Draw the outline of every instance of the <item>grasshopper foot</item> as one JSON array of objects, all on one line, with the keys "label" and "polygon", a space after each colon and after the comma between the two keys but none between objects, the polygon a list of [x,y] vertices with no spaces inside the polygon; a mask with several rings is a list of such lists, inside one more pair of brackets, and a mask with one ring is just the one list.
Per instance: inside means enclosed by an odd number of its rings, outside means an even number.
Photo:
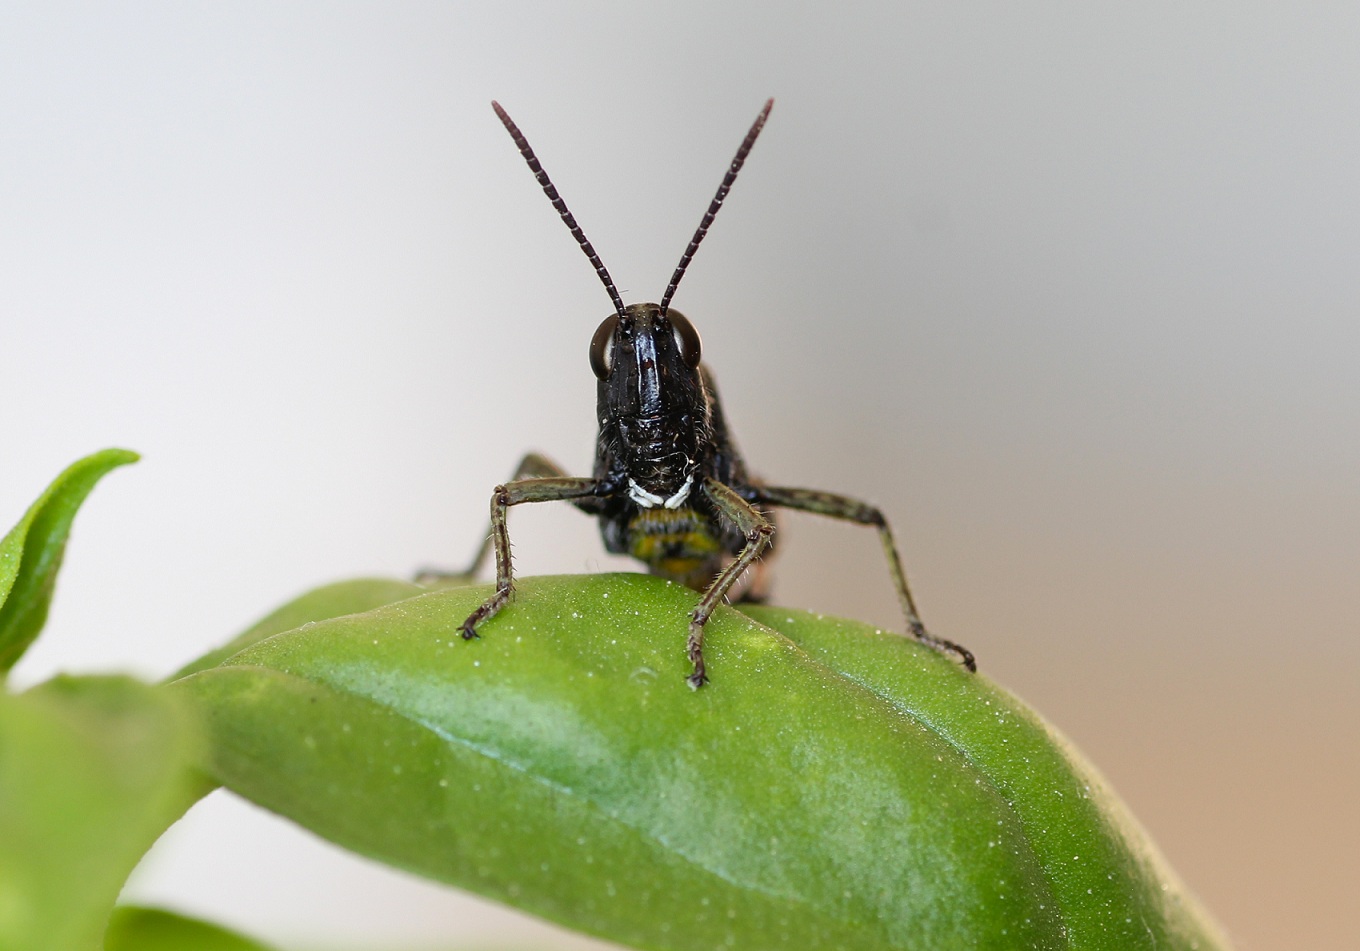
[{"label": "grasshopper foot", "polygon": [[914,621],[909,626],[909,630],[912,636],[922,643],[941,653],[954,654],[969,672],[976,673],[977,665],[973,653],[965,647],[952,641],[931,635],[919,621]]},{"label": "grasshopper foot", "polygon": [[696,664],[694,672],[687,678],[687,682],[691,689],[697,690],[708,682],[708,678],[705,671],[702,658]]}]

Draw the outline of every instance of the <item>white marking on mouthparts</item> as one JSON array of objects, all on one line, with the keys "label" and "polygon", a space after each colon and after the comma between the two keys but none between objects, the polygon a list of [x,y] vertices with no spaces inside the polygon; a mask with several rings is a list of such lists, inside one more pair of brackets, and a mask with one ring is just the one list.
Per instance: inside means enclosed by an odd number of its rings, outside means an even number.
[{"label": "white marking on mouthparts", "polygon": [[668,498],[664,498],[643,488],[634,480],[630,477],[627,493],[630,498],[641,507],[646,508],[654,507],[659,505],[667,509],[673,510],[679,507],[688,497],[693,485],[693,474],[688,475],[685,482],[678,491]]}]

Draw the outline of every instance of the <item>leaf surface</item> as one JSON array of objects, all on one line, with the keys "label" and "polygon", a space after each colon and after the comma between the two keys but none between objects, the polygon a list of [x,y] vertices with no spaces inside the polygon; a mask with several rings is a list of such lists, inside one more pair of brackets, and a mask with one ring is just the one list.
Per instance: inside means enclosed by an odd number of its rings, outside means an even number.
[{"label": "leaf surface", "polygon": [[0,676],[9,670],[38,635],[45,623],[57,575],[75,514],[96,483],[113,468],[137,461],[137,454],[121,449],[107,449],[81,459],[61,473],[0,543]]},{"label": "leaf surface", "polygon": [[121,906],[114,910],[105,935],[103,951],[271,951],[268,947],[237,933],[213,924],[166,910],[134,906]]},{"label": "leaf surface", "polygon": [[942,689],[937,667],[946,660],[938,655],[916,651],[913,662],[902,662],[903,636],[858,622],[781,608],[745,605],[742,612],[778,630],[814,657],[854,683],[867,688],[959,749],[988,779],[1012,807],[1043,868],[1075,948],[1207,948],[1228,946],[1223,934],[1195,903],[1147,836],[1101,776],[1060,733],[1020,701],[984,677],[974,677],[957,689]]},{"label": "leaf surface", "polygon": [[0,948],[11,951],[67,951],[97,947],[107,918],[127,875],[152,843],[204,789],[191,764],[199,757],[192,713],[171,693],[122,677],[59,677],[18,695],[0,695]]},{"label": "leaf surface", "polygon": [[1043,722],[987,681],[912,643],[792,612],[762,612],[804,646],[730,608],[717,611],[708,628],[709,687],[688,690],[683,640],[694,593],[640,574],[524,579],[515,600],[470,643],[458,638],[457,625],[490,592],[487,587],[444,589],[274,635],[174,685],[200,705],[211,737],[209,769],[229,788],[351,849],[629,946],[654,949],[771,948],[977,949],[1226,947],[1089,770]]},{"label": "leaf surface", "polygon": [[356,579],[328,585],[310,591],[277,609],[226,644],[209,652],[180,669],[169,679],[178,679],[196,671],[216,666],[232,655],[271,636],[319,621],[367,611],[393,602],[425,593],[428,589],[411,583],[392,579]]}]

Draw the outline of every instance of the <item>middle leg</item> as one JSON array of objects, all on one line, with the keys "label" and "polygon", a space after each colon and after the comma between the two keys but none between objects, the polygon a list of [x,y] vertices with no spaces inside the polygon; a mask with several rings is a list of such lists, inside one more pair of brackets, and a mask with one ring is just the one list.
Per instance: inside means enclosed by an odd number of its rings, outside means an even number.
[{"label": "middle leg", "polygon": [[809,512],[855,523],[874,526],[878,529],[882,545],[907,623],[908,631],[915,639],[940,652],[955,654],[969,671],[976,672],[976,663],[973,653],[961,645],[928,632],[919,616],[891,530],[881,509],[850,497],[815,490],[761,485],[755,489],[758,501],[769,505]]}]

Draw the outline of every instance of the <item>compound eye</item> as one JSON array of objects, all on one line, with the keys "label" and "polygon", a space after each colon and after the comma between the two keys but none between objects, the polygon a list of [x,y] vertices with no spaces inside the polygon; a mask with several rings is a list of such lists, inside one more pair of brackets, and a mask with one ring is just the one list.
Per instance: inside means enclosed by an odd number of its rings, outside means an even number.
[{"label": "compound eye", "polygon": [[592,370],[599,380],[605,380],[609,375],[612,337],[619,318],[615,315],[611,315],[600,324],[593,336],[590,346],[589,358]]},{"label": "compound eye", "polygon": [[694,368],[699,365],[701,357],[701,341],[699,335],[691,323],[678,311],[670,310],[668,316],[680,342],[682,358],[687,366]]}]

